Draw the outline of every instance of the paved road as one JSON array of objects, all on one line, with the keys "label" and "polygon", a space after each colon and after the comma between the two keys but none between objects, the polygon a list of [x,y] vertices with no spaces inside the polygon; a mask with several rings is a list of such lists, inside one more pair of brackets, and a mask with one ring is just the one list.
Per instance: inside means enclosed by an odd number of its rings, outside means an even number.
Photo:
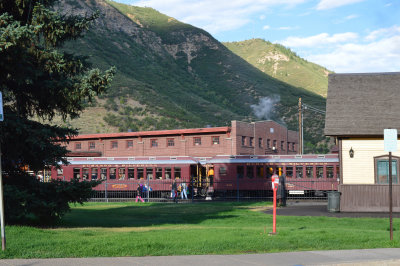
[{"label": "paved road", "polygon": [[370,266],[387,265],[389,266],[400,265],[400,248],[392,248],[390,249],[349,250],[333,251],[315,251],[282,253],[260,254],[234,255],[209,255],[187,256],[170,256],[148,257],[127,257],[105,258],[70,258],[48,259],[29,259],[1,260],[0,265],[31,266],[51,266],[56,265],[60,266],[69,265],[100,266],[145,265],[178,266],[217,266],[238,266],[249,265],[253,266],[262,265],[296,266],[303,265],[350,265],[359,266],[363,265]]}]

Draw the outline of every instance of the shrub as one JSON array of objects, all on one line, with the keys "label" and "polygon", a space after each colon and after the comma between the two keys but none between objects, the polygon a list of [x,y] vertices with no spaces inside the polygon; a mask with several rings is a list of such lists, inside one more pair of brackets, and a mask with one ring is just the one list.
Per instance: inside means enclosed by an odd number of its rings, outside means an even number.
[{"label": "shrub", "polygon": [[45,183],[38,180],[34,177],[22,172],[5,173],[4,184],[4,190],[5,218],[7,223],[20,224],[34,224],[47,225],[55,222],[70,210],[70,203],[77,203],[82,204],[90,198],[93,192],[92,188],[98,185],[100,181],[81,181],[74,179],[70,181],[54,180]]}]

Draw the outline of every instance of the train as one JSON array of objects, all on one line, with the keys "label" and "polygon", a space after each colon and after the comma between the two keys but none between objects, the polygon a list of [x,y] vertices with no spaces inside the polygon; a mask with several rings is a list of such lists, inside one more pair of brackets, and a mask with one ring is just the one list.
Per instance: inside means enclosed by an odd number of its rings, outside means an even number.
[{"label": "train", "polygon": [[286,190],[289,196],[301,195],[324,196],[329,191],[338,189],[340,171],[338,154],[308,154],[304,155],[220,155],[212,157],[172,156],[142,157],[70,157],[66,159],[70,164],[52,168],[49,172],[52,179],[68,180],[75,178],[82,180],[99,180],[103,181],[93,190],[104,193],[110,196],[119,195],[115,197],[129,197],[133,195],[140,183],[147,187],[151,197],[170,198],[171,185],[173,181],[186,184],[191,189],[192,197],[234,197],[238,196],[259,197],[268,197],[272,196],[271,175],[275,173],[286,176]]}]

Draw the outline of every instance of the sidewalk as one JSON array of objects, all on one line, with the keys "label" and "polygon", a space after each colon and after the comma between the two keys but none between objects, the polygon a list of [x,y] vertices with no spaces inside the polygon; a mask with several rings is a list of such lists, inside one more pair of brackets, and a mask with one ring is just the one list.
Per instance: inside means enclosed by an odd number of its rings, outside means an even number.
[{"label": "sidewalk", "polygon": [[391,248],[389,249],[348,250],[317,251],[259,254],[233,255],[207,255],[185,256],[135,257],[96,258],[68,258],[46,259],[27,259],[1,260],[0,265],[11,265],[20,266],[24,265],[45,266],[51,266],[56,265],[60,266],[73,265],[98,266],[147,265],[184,266],[188,265],[193,266],[217,266],[268,265],[290,266],[309,265],[355,265],[359,266],[363,265],[372,266],[391,265],[389,266],[400,265],[400,248]]}]

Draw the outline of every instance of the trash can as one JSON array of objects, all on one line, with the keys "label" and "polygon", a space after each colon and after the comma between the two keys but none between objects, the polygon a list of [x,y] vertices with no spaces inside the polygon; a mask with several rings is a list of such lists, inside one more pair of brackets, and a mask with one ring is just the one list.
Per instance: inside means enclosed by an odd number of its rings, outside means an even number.
[{"label": "trash can", "polygon": [[341,192],[337,191],[329,191],[328,194],[328,204],[327,206],[328,212],[340,212],[340,198]]}]

